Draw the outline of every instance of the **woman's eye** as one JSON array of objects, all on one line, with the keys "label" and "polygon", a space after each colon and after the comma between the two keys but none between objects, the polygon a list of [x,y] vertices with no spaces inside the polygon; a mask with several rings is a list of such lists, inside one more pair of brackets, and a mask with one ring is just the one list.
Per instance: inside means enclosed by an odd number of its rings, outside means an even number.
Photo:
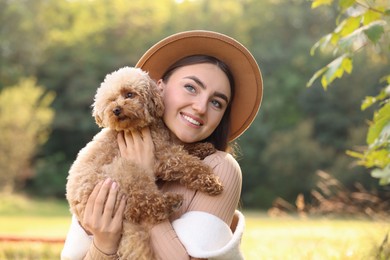
[{"label": "woman's eye", "polygon": [[222,108],[222,103],[216,100],[212,100],[211,103],[212,103],[214,107],[218,108]]},{"label": "woman's eye", "polygon": [[193,86],[189,84],[185,84],[184,88],[193,93],[195,92],[195,88]]},{"label": "woman's eye", "polygon": [[126,92],[125,98],[133,98],[134,97],[134,93],[130,92],[128,92],[127,94]]}]

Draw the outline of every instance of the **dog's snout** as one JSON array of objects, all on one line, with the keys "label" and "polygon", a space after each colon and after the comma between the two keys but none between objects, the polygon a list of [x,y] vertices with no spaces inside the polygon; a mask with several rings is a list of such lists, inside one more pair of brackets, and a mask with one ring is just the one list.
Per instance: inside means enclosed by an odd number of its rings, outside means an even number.
[{"label": "dog's snout", "polygon": [[119,116],[121,113],[121,108],[119,107],[115,107],[117,108],[113,109],[113,113],[117,116]]}]

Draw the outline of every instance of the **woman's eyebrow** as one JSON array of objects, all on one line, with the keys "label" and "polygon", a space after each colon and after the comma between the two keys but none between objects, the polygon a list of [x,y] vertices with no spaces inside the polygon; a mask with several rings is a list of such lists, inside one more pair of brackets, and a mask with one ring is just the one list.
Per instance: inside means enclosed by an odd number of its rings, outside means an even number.
[{"label": "woman's eyebrow", "polygon": [[198,78],[195,76],[188,76],[186,77],[183,78],[194,80],[192,81],[195,81],[201,88],[206,89],[206,87],[204,83]]},{"label": "woman's eyebrow", "polygon": [[214,92],[214,96],[218,97],[222,99],[223,99],[228,105],[229,101],[228,97],[224,94],[220,92]]},{"label": "woman's eyebrow", "polygon": [[[194,81],[195,81],[195,83],[199,85],[201,88],[206,89],[206,87],[204,83],[198,78],[195,76],[186,76],[188,77],[183,77],[189,79],[190,79]],[[228,103],[229,103],[229,101],[228,97],[224,94],[220,92],[216,92],[215,91],[214,96],[218,97],[222,99]]]}]

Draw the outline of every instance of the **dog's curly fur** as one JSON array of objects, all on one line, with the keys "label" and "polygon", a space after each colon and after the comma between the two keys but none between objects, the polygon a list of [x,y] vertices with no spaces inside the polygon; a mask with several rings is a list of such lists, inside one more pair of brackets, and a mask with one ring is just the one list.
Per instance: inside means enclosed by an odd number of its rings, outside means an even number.
[{"label": "dog's curly fur", "polygon": [[[88,197],[97,183],[109,177],[119,184],[119,197],[124,193],[127,199],[124,217],[123,231],[118,253],[120,259],[154,260],[154,255],[149,243],[149,231],[152,225],[168,218],[171,213],[180,207],[183,199],[181,195],[170,193],[162,193],[155,184],[156,178],[166,181],[178,181],[191,189],[199,190],[214,196],[221,193],[223,188],[221,184],[213,174],[211,169],[199,160],[216,151],[212,145],[201,143],[186,147],[193,155],[189,154],[182,146],[173,144],[170,139],[170,134],[162,120],[164,108],[161,96],[155,83],[146,72],[136,68],[125,67],[108,75],[97,91],[93,108],[93,115],[98,125],[104,128],[79,153],[69,172],[66,195],[72,212],[80,220],[83,216]],[[144,128],[149,126],[155,147],[155,164],[154,175],[141,169],[136,165],[121,157],[117,141],[118,132]]]}]

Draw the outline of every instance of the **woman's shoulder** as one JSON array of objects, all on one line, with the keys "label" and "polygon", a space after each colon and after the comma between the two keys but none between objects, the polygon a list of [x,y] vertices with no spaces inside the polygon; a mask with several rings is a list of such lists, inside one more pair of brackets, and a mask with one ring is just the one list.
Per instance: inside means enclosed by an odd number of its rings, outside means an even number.
[{"label": "woman's shoulder", "polygon": [[232,166],[239,167],[238,163],[234,157],[229,153],[222,151],[216,151],[216,152],[206,157],[204,160],[205,163],[211,166],[216,166],[220,164],[227,164]]},{"label": "woman's shoulder", "polygon": [[230,154],[226,152],[220,151],[218,151],[208,156],[204,159],[204,163],[208,165],[213,169],[215,174],[222,178],[226,175],[227,175],[231,178],[237,178],[241,179],[241,169],[238,163],[234,157]]}]

